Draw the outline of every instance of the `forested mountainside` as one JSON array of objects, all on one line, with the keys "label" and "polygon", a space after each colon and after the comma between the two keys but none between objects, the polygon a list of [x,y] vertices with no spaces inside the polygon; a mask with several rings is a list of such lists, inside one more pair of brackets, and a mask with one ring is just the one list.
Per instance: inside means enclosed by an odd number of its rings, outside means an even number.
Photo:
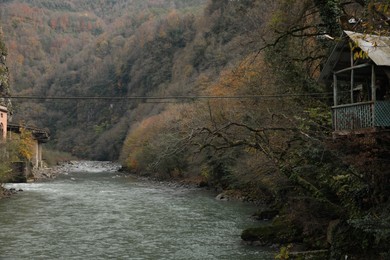
[{"label": "forested mountainside", "polygon": [[28,124],[48,127],[53,135],[52,146],[84,158],[99,159],[119,159],[129,171],[161,178],[193,178],[202,183],[224,190],[240,190],[245,197],[260,199],[279,214],[272,229],[250,229],[243,233],[244,240],[265,240],[277,243],[300,242],[308,249],[331,249],[332,260],[342,257],[387,257],[389,250],[389,157],[388,140],[371,143],[352,138],[336,142],[331,141],[330,107],[332,99],[331,87],[318,84],[317,77],[331,49],[339,39],[342,29],[350,29],[349,19],[363,21],[353,28],[364,33],[389,33],[387,1],[297,1],[272,0],[146,1],[127,0],[115,1],[10,1],[0,1],[1,19],[9,54],[8,61],[14,95],[45,97],[135,97],[131,99],[82,100],[52,100],[14,99],[15,118]]},{"label": "forested mountainside", "polygon": [[[264,55],[255,54],[268,44],[272,45],[274,30],[280,33],[294,26],[287,18],[290,6],[298,12],[307,7],[297,3],[287,5],[283,2],[265,1],[178,1],[40,1],[1,1],[0,13],[9,53],[8,65],[11,72],[11,83],[14,95],[46,97],[83,96],[177,96],[219,94],[236,94],[232,89],[220,88],[215,94],[209,86],[225,73],[234,73],[235,66],[241,66],[241,72],[245,74],[248,66],[261,66]],[[82,158],[117,160],[129,127],[133,128],[143,120],[163,112],[167,113],[168,102],[189,102],[187,100],[14,100],[15,114],[14,121],[49,128],[52,135],[52,146],[72,153]],[[272,79],[256,79],[259,86],[268,86],[269,90],[256,87],[250,90],[239,89],[241,93],[251,95],[271,92],[287,94],[296,91],[323,91],[314,84],[314,76],[324,48],[312,45],[306,48],[306,42],[302,42],[299,48],[283,46],[289,43],[280,42],[278,48],[279,53],[270,58],[270,62],[274,62],[277,70],[287,73],[286,66],[301,78],[290,78],[280,91],[271,85]],[[300,65],[286,60],[303,60]],[[211,103],[197,102],[201,107]],[[294,20],[295,24],[304,22]]]},{"label": "forested mountainside", "polygon": [[9,78],[8,69],[6,65],[6,59],[8,52],[5,43],[3,39],[3,32],[1,26],[0,28],[0,105],[10,107],[11,110],[10,100],[3,98],[4,97],[11,94],[10,93]]},{"label": "forested mountainside", "polygon": [[[171,70],[175,60],[179,59],[177,52],[184,48],[186,44],[193,40],[195,33],[195,15],[203,12],[202,1],[128,1],[2,1],[0,8],[3,29],[8,32],[5,36],[9,53],[9,65],[13,94],[35,96],[125,96],[150,94],[159,88],[169,91],[165,84],[170,83],[173,74]],[[13,121],[23,121],[29,125],[45,126],[51,130],[53,139],[51,144],[56,147],[73,153],[83,158],[106,159],[117,159],[120,149],[130,124],[145,116],[159,112],[162,106],[148,105],[145,112],[134,110],[140,102],[126,101],[121,102],[109,101],[50,101],[42,102],[23,100],[22,102],[14,101],[17,112]]]}]

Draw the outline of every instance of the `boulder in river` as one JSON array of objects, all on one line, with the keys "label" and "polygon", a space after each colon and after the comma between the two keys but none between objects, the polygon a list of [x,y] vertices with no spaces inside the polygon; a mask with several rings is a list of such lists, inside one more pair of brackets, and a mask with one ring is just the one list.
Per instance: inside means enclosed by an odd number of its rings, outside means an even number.
[{"label": "boulder in river", "polygon": [[217,195],[216,198],[218,200],[226,201],[230,200],[230,198],[227,194],[223,193],[221,193]]}]

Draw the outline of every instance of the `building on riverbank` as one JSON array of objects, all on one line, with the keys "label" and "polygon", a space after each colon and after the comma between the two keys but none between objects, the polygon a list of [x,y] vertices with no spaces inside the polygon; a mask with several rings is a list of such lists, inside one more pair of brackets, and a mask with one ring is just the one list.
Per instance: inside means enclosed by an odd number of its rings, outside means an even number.
[{"label": "building on riverbank", "polygon": [[11,133],[18,134],[16,135],[21,135],[22,133],[27,131],[31,136],[30,137],[29,145],[31,148],[31,161],[33,168],[39,168],[43,167],[42,154],[42,145],[50,140],[50,133],[48,129],[37,128],[37,127],[24,126],[20,124],[10,124],[12,123],[8,124],[9,137],[11,140]]},{"label": "building on riverbank", "polygon": [[334,96],[334,104],[332,108],[333,126],[334,136],[339,136],[374,133],[377,134],[389,131],[390,127],[390,37],[386,36],[365,34],[349,31],[345,31],[340,41],[337,42],[321,73],[319,81],[333,88]]},{"label": "building on riverbank", "polygon": [[28,133],[29,136],[24,140],[31,151],[26,151],[24,152],[31,155],[27,158],[26,156],[25,161],[11,161],[13,174],[15,178],[11,182],[23,182],[27,181],[28,177],[32,175],[32,169],[41,169],[44,165],[42,157],[42,145],[50,140],[50,134],[49,130],[34,127],[24,126],[20,124],[15,124],[9,123],[9,112],[8,108],[4,104],[4,102],[0,102],[0,143],[3,143],[0,147],[3,151],[3,153],[8,154],[7,147],[3,144],[6,142],[12,141],[12,139],[18,139],[22,138],[22,132]]},{"label": "building on riverbank", "polygon": [[0,139],[5,140],[7,136],[7,127],[8,115],[8,111],[6,107],[2,106],[0,106]]}]

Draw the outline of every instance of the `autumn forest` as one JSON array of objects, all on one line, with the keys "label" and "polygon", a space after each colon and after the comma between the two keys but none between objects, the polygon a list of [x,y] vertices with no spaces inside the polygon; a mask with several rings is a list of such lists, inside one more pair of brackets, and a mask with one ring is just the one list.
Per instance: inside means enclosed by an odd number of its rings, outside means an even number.
[{"label": "autumn forest", "polygon": [[[330,249],[329,259],[339,259],[346,252],[355,259],[372,259],[362,257],[388,257],[390,240],[389,165],[389,144],[369,144],[348,139],[336,142],[332,138],[331,108],[333,100],[332,88],[317,81],[322,68],[349,19],[360,17],[366,21],[357,28],[362,32],[389,33],[387,1],[300,0],[12,0],[0,0],[0,23],[7,56],[13,122],[50,129],[52,135],[47,149],[64,151],[82,159],[120,161],[126,171],[159,179],[180,180],[184,179],[260,203],[265,204],[282,216],[274,221],[270,236],[267,230],[255,228],[243,231],[243,240],[280,240],[286,244],[299,241],[309,250]],[[334,240],[329,241],[329,231]]]}]

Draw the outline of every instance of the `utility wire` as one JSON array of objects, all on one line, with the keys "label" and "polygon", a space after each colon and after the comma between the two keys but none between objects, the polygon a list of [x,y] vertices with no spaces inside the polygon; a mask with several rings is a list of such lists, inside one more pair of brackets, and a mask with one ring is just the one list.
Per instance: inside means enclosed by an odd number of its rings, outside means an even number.
[{"label": "utility wire", "polygon": [[211,99],[272,99],[283,98],[306,97],[325,97],[332,96],[334,92],[324,92],[322,93],[307,93],[287,94],[265,95],[245,95],[223,96],[160,96],[127,96],[123,97],[113,96],[54,96],[19,96],[17,95],[6,97],[10,99],[29,100],[188,100]]}]

